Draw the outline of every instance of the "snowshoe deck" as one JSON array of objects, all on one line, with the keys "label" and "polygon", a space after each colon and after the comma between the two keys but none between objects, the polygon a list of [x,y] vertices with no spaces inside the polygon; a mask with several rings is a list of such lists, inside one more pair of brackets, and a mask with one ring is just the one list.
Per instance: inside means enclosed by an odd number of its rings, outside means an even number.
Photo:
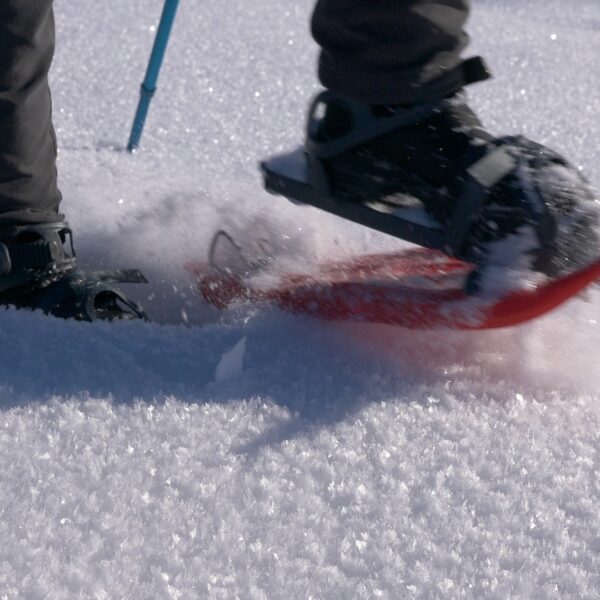
[{"label": "snowshoe deck", "polygon": [[463,291],[465,279],[473,266],[427,249],[412,249],[407,251],[363,256],[352,260],[322,264],[315,274],[285,274],[279,276],[275,285],[260,285],[260,279],[245,281],[231,273],[210,271],[205,264],[190,267],[197,277],[199,291],[208,302],[222,309],[234,303],[268,301],[288,312],[303,314],[326,320],[388,324],[413,329],[436,329],[445,328],[471,330],[498,328],[519,325],[548,313],[582,291],[600,277],[600,260],[586,268],[534,287],[508,292],[499,297],[485,297],[469,296]]}]

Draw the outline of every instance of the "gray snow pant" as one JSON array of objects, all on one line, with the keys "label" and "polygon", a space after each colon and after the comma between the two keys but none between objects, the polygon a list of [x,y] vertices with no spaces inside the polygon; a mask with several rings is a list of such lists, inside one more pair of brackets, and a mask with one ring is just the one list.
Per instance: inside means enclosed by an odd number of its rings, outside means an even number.
[{"label": "gray snow pant", "polygon": [[460,54],[469,41],[463,28],[469,13],[469,0],[318,0],[312,20],[313,36],[322,48],[319,66],[319,76],[324,86],[340,95],[371,104],[403,104],[435,99],[452,94],[464,85],[464,76]]},{"label": "gray snow pant", "polygon": [[51,102],[47,76],[54,52],[54,27],[52,0],[0,0],[0,231],[8,225],[26,223],[54,222],[61,219],[58,210],[60,195],[57,187],[56,166],[56,143],[51,121]]}]

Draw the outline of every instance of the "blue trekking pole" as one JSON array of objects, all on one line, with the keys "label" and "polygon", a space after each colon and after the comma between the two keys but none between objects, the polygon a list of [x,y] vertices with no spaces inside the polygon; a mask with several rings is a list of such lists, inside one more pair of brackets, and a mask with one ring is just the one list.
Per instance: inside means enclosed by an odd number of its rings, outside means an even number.
[{"label": "blue trekking pole", "polygon": [[179,0],[165,0],[164,7],[144,80],[141,86],[140,97],[128,144],[127,148],[130,153],[138,147],[142,134],[151,101],[156,91],[156,85],[177,11]]}]

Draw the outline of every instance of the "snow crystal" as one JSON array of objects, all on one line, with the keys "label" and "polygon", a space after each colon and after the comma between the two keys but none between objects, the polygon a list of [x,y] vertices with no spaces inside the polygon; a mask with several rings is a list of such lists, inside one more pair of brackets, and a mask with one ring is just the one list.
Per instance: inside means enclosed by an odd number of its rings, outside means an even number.
[{"label": "snow crystal", "polygon": [[244,356],[246,348],[246,337],[244,337],[229,351],[222,356],[217,366],[215,374],[215,381],[218,383],[229,381],[238,377],[242,374]]}]

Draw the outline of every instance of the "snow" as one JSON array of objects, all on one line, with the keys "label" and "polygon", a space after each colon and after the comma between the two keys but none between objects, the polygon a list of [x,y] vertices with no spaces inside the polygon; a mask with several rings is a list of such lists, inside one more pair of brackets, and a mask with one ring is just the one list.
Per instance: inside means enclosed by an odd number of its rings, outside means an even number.
[{"label": "snow", "polygon": [[[161,5],[160,0],[55,2],[59,44],[52,77],[64,208],[74,228],[81,261],[96,267],[141,267],[153,283],[136,293],[159,323],[79,324],[8,310],[0,314],[0,598],[410,598],[597,598],[600,593],[600,411],[597,351],[600,347],[599,297],[597,289],[537,323],[514,330],[480,333],[419,333],[374,326],[326,324],[265,309],[240,308],[222,315],[201,303],[185,263],[205,259],[212,232],[223,225],[250,239],[258,230],[272,232],[279,247],[299,259],[397,248],[397,242],[309,208],[295,206],[262,192],[256,162],[301,141],[305,110],[313,93],[316,50],[307,32],[311,2],[276,3],[272,0],[182,3],[140,151],[132,157],[123,152]],[[497,78],[470,90],[473,104],[494,133],[522,132],[565,153],[596,183],[600,181],[598,69],[600,7],[596,0],[572,0],[567,11],[560,0],[478,0],[471,24],[474,50],[487,56]]]},{"label": "snow", "polygon": [[220,383],[238,378],[243,373],[243,364],[247,338],[244,337],[230,350],[222,356],[217,366],[215,374],[215,382]]}]

